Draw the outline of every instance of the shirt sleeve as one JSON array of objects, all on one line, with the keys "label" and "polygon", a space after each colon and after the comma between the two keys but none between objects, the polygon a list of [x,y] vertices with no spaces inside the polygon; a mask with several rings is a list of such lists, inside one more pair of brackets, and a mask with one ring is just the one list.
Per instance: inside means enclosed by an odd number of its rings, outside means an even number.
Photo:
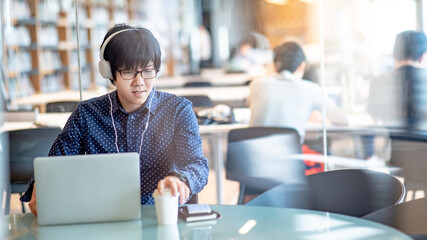
[{"label": "shirt sleeve", "polygon": [[175,142],[176,162],[174,170],[184,175],[188,181],[192,195],[193,194],[200,192],[207,183],[209,171],[207,158],[203,154],[201,138],[199,134],[199,128],[196,117],[192,108],[191,104],[187,104],[183,109],[178,112],[177,119],[177,124],[175,134]]}]

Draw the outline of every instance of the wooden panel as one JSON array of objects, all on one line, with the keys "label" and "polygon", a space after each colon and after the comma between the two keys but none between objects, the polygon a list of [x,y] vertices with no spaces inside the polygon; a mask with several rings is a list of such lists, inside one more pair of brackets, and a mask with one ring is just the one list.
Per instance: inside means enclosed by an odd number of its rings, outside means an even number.
[{"label": "wooden panel", "polygon": [[279,45],[286,40],[297,40],[304,43],[316,41],[313,33],[311,32],[315,23],[313,20],[317,18],[317,5],[313,3],[305,3],[298,0],[289,0],[287,5],[281,5],[269,4],[262,0],[258,1],[259,7],[258,18],[260,19],[258,27],[267,37],[270,40],[272,47]]}]

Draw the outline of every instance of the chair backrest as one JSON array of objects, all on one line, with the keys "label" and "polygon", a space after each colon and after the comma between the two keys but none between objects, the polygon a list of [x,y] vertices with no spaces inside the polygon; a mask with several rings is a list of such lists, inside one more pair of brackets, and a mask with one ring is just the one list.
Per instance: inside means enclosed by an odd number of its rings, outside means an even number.
[{"label": "chair backrest", "polygon": [[200,107],[205,107],[205,108],[209,107],[213,107],[214,105],[213,101],[207,96],[205,95],[189,95],[187,96],[181,96],[185,98],[186,98],[192,102],[193,103],[193,107],[202,108]]},{"label": "chair backrest", "polygon": [[33,159],[40,156],[47,156],[52,145],[57,136],[61,132],[61,128],[51,127],[53,128],[42,128],[24,129],[5,132],[2,133],[2,139],[8,139],[8,144],[5,140],[6,149],[8,149],[9,162],[10,166],[10,179],[12,184],[17,183],[28,183],[31,179],[33,175]]},{"label": "chair backrest", "polygon": [[191,82],[186,82],[183,87],[212,87],[212,83],[205,81],[195,81]]},{"label": "chair backrest", "polygon": [[244,128],[231,130],[228,135],[228,142],[226,166],[226,178],[232,180],[237,181],[245,185],[248,191],[258,194],[266,191],[282,183],[287,182],[294,181],[305,176],[305,165],[301,159],[295,159],[289,156],[295,154],[301,154],[301,147],[298,133],[295,129],[287,128],[259,127]]},{"label": "chair backrest", "polygon": [[426,159],[427,153],[427,142],[424,140],[420,140],[408,138],[392,138],[391,145],[391,155],[390,164],[397,167],[401,168],[399,175],[405,178],[405,182],[408,180],[423,181],[427,181],[427,163]]},{"label": "chair backrest", "polygon": [[376,171],[360,169],[346,169],[319,173],[307,176],[306,181],[299,184],[283,184],[268,191],[247,203],[249,205],[282,207],[299,208],[330,212],[348,215],[357,217],[361,217],[382,208],[402,202],[405,195],[405,187],[398,179],[388,174]]},{"label": "chair backrest", "polygon": [[79,103],[78,101],[59,101],[55,102],[50,102],[46,104],[46,112],[51,113],[71,112],[73,112],[77,107]]}]

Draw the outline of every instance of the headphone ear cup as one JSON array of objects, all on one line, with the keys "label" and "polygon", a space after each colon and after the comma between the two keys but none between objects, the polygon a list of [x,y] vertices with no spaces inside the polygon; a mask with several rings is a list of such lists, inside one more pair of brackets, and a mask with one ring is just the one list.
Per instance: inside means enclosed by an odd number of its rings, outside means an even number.
[{"label": "headphone ear cup", "polygon": [[102,60],[100,61],[99,62],[99,70],[103,78],[108,79],[113,79],[113,75],[111,69],[110,63],[108,61]]}]

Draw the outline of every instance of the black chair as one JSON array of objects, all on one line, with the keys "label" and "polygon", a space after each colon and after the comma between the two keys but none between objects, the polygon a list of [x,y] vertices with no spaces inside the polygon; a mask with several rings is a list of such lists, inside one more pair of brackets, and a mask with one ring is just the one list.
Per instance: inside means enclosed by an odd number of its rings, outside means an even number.
[{"label": "black chair", "polygon": [[365,219],[383,224],[391,227],[409,235],[414,239],[427,239],[427,198],[418,199],[387,207],[366,215],[362,218]]},{"label": "black chair", "polygon": [[[9,214],[10,206],[10,197],[11,193],[17,193],[21,194],[26,191],[29,182],[33,176],[33,161],[36,157],[43,156],[47,156],[50,149],[55,139],[61,131],[61,128],[51,127],[53,128],[42,128],[26,129],[3,132],[1,136],[2,142],[2,147],[7,151],[5,155],[9,161],[10,173],[9,171],[10,179],[10,183],[7,187],[7,192],[5,210],[5,214]],[[24,205],[22,203],[22,209],[25,213]]]},{"label": "black chair", "polygon": [[292,157],[292,154],[301,154],[301,150],[300,139],[298,133],[295,129],[287,128],[254,127],[235,129],[230,131],[228,135],[228,144],[226,164],[226,179],[237,181],[240,183],[240,190],[238,200],[238,204],[243,204],[246,195],[258,195],[282,183],[287,182],[295,181],[305,176],[305,165],[303,161],[297,157]]},{"label": "black chair", "polygon": [[205,81],[195,81],[191,82],[186,82],[183,87],[185,88],[186,87],[212,87],[212,83]]},{"label": "black chair", "polygon": [[407,192],[411,191],[413,195],[410,199],[415,199],[415,192],[420,190],[427,194],[427,163],[426,159],[427,153],[427,142],[422,138],[418,138],[414,136],[392,136],[391,145],[391,154],[390,165],[400,168],[400,171],[396,172],[395,176],[396,175],[404,178],[405,185]]},{"label": "black chair", "polygon": [[357,217],[361,217],[382,208],[397,204],[403,201],[405,194],[405,187],[398,179],[391,175],[382,172],[360,169],[346,169],[319,173],[307,176],[304,181],[290,184],[283,184],[268,191],[247,203],[247,205],[258,206],[267,206],[293,208],[316,210],[348,215]]},{"label": "black chair", "polygon": [[206,108],[213,107],[214,105],[213,101],[207,96],[205,95],[188,95],[184,96],[181,96],[189,100],[193,103],[193,108]]},{"label": "black chair", "polygon": [[73,112],[77,107],[79,103],[78,101],[59,101],[55,102],[50,102],[46,104],[46,112],[49,113],[58,113]]}]

